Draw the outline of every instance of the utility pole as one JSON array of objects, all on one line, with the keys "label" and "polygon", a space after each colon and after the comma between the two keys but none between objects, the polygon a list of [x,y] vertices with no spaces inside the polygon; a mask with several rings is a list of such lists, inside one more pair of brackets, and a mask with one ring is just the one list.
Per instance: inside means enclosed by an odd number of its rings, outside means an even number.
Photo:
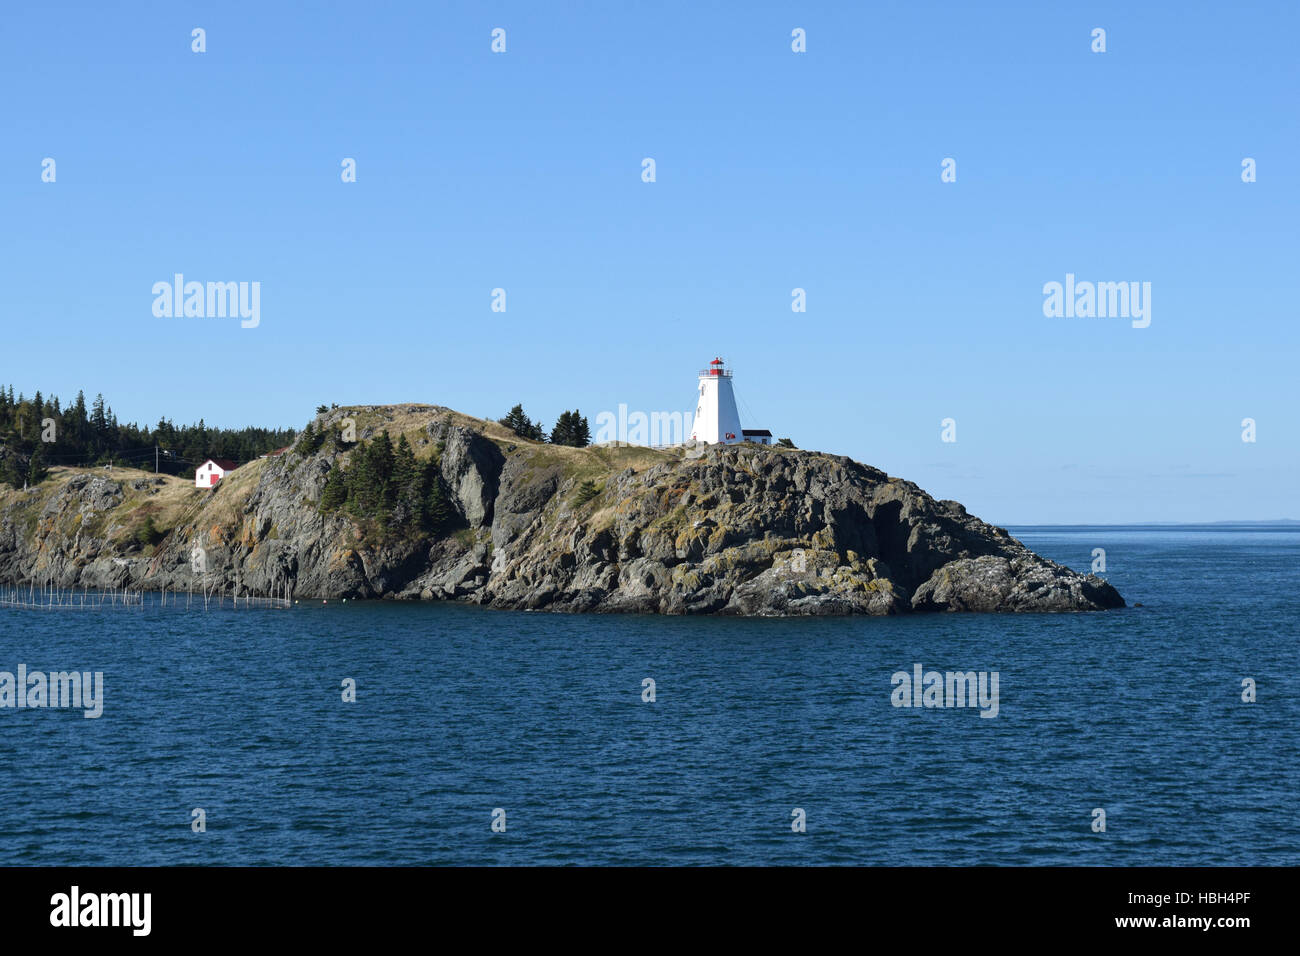
[{"label": "utility pole", "polygon": [[158,454],[159,454],[157,445],[155,445],[155,474],[157,474],[159,469],[158,462]]}]

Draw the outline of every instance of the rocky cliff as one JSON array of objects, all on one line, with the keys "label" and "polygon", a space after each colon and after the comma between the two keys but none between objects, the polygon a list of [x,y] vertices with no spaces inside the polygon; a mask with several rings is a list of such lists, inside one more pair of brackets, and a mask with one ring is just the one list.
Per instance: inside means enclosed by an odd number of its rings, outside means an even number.
[{"label": "rocky cliff", "polygon": [[351,450],[331,441],[309,454],[292,451],[243,466],[210,491],[185,481],[133,472],[60,469],[34,490],[0,492],[0,581],[98,587],[186,588],[203,584],[261,594],[288,583],[297,598],[449,599],[507,608],[589,611],[763,615],[894,614],[921,611],[1071,611],[1123,607],[1124,601],[1109,583],[1038,557],[1004,531],[974,518],[956,501],[936,501],[915,485],[838,455],[746,445],[670,451],[615,447],[566,448],[520,439],[500,426],[432,405],[345,407],[317,417],[316,430],[331,430],[350,419],[361,441],[388,430],[394,440],[404,434],[420,458],[433,458],[453,512],[451,524],[438,534],[397,537],[337,510],[322,514],[318,506],[332,464],[346,464]]}]

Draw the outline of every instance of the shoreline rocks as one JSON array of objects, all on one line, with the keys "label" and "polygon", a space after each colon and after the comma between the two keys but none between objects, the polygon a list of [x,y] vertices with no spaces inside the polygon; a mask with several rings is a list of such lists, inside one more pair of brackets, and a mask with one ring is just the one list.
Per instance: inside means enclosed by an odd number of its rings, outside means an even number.
[{"label": "shoreline rocks", "polygon": [[[500,427],[436,406],[370,406],[335,410],[316,419],[318,431],[349,417],[362,424],[358,437],[403,432],[421,457],[435,453],[456,526],[435,537],[396,539],[338,512],[321,515],[316,506],[331,466],[348,452],[327,444],[309,456],[292,451],[236,469],[214,490],[185,488],[182,479],[102,476],[62,469],[31,493],[0,491],[0,581],[49,580],[58,585],[182,590],[196,581],[194,551],[201,548],[208,584],[265,594],[288,582],[300,598],[454,600],[502,608],[587,612],[770,616],[1099,610],[1126,606],[1111,584],[1039,557],[1004,531],[968,514],[960,503],[933,499],[917,486],[842,456],[752,445],[716,445],[691,452],[612,447],[566,448],[519,439]],[[134,533],[148,513],[175,519],[157,546],[142,547]]]}]

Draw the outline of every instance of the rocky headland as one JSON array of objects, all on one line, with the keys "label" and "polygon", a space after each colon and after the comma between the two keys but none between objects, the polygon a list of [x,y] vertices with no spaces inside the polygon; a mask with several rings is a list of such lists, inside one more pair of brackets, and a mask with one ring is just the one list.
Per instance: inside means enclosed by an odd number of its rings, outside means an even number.
[{"label": "rocky headland", "polygon": [[[1079,611],[1124,607],[1124,600],[1108,582],[1044,560],[1003,530],[973,517],[956,501],[935,500],[915,485],[844,457],[813,451],[746,445],[667,450],[632,447],[563,447],[522,439],[501,426],[436,405],[343,407],[318,415],[312,429],[327,439],[240,467],[213,489],[199,489],[190,481],[129,470],[58,469],[32,490],[0,490],[0,581],[74,587],[184,590],[204,586],[264,595],[289,585],[295,598],[378,598],[461,601],[501,608],[561,611],[786,616],[966,611]],[[388,431],[394,442],[404,435],[419,460],[434,469],[449,511],[437,531],[398,534],[379,522],[320,505],[333,466],[345,467],[358,445],[338,439],[346,421],[354,424],[357,444]]]}]

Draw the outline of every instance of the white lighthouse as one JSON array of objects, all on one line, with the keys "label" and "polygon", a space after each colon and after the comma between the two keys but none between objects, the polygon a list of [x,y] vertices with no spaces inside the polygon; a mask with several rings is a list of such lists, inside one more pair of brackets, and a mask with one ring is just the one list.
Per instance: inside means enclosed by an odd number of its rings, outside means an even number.
[{"label": "white lighthouse", "polygon": [[736,443],[744,441],[754,441],[766,444],[771,444],[770,432],[762,429],[747,430],[742,429],[733,390],[732,372],[724,368],[722,358],[714,358],[707,368],[699,371],[697,405],[690,440],[708,443]]}]

